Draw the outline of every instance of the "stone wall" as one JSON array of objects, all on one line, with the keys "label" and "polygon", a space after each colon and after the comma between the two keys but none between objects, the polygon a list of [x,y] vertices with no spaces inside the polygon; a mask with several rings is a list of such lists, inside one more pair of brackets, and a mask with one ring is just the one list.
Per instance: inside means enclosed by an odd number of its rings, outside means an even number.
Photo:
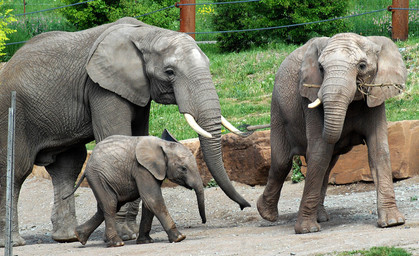
[{"label": "stone wall", "polygon": [[[227,134],[222,136],[222,146],[223,158],[226,170],[231,180],[250,185],[262,185],[266,184],[267,177],[270,166],[270,131],[259,131],[246,138],[242,138],[233,134]],[[404,121],[389,123],[388,129],[389,135],[389,142],[393,174],[394,179],[403,179],[419,174],[419,120],[412,121]],[[355,147],[348,153],[340,157],[330,176],[330,183],[337,184],[345,184],[363,181],[372,181],[371,175],[369,170],[368,161],[367,146],[360,145]],[[181,141],[192,151],[196,158],[204,184],[207,184],[212,178],[204,162],[198,139]],[[49,176],[43,168],[35,167],[32,175],[34,175],[48,178]],[[305,173],[305,162],[301,170]],[[84,181],[83,185],[86,186],[88,182]]]}]

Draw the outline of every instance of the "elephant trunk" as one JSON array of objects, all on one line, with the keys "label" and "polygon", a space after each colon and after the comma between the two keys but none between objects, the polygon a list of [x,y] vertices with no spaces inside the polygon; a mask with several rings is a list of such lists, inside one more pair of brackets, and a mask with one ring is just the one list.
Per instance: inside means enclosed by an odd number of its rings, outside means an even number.
[{"label": "elephant trunk", "polygon": [[196,194],[198,206],[199,212],[202,222],[202,223],[206,223],[205,203],[204,194],[204,190],[201,182],[200,184],[201,185],[194,188]]},{"label": "elephant trunk", "polygon": [[323,138],[327,143],[334,144],[340,139],[343,128],[346,112],[348,105],[344,103],[340,102],[324,102],[324,127],[322,135]]},{"label": "elephant trunk", "polygon": [[[212,77],[208,70],[200,69],[191,71],[191,76],[197,79],[191,79],[193,84],[193,93],[184,93],[175,91],[180,112],[184,114],[187,113],[192,115],[196,120],[198,124],[202,129],[211,134],[211,138],[205,137],[199,134],[199,137],[201,148],[207,167],[217,183],[228,197],[239,204],[241,209],[251,206],[234,188],[225,170],[222,158],[221,145],[221,109],[218,96],[212,81]],[[198,95],[197,99],[190,105],[190,97],[187,99],[183,99],[181,95]]]},{"label": "elephant trunk", "polygon": [[353,99],[356,91],[356,81],[350,81],[343,76],[341,71],[337,71],[325,77],[322,89],[322,99],[324,110],[324,126],[322,136],[327,143],[334,144],[340,139],[343,128],[347,110],[349,105]]}]

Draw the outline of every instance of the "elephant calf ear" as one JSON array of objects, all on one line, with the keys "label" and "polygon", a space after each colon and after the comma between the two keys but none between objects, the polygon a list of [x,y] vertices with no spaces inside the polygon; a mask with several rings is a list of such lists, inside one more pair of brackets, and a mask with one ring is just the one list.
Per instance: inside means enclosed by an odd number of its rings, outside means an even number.
[{"label": "elephant calf ear", "polygon": [[135,152],[136,158],[139,164],[140,164],[150,172],[156,179],[161,181],[165,179],[167,166],[166,165],[166,157],[164,152],[159,142],[160,139],[152,137],[145,137],[139,140],[139,142],[136,147]]},{"label": "elephant calf ear", "polygon": [[147,105],[150,99],[149,81],[146,75],[144,61],[142,58],[142,53],[138,50],[130,39],[130,34],[138,32],[138,26],[126,24],[122,24],[112,26],[103,32],[101,36],[97,39],[91,51],[87,66],[87,72],[91,79],[102,87],[116,93],[131,102],[139,106],[143,106]]},{"label": "elephant calf ear", "polygon": [[301,96],[307,98],[311,101],[315,101],[318,97],[319,88],[311,87],[304,86],[304,84],[316,85],[321,86],[323,81],[323,76],[321,73],[319,64],[318,59],[321,52],[328,42],[329,38],[325,37],[319,38],[314,38],[308,41],[302,48],[306,48],[301,65],[300,72],[300,76],[299,89]]},{"label": "elephant calf ear", "polygon": [[[376,76],[373,82],[375,84],[396,84],[401,85],[404,90],[407,75],[407,71],[401,55],[399,51],[397,46],[389,39],[385,37],[379,36],[372,36],[367,38],[382,47],[378,55],[377,72]],[[382,104],[385,100],[394,96],[402,92],[401,90],[393,86],[385,86],[381,87],[374,87],[370,89],[369,94],[367,98],[367,103],[369,107],[374,107]]]}]

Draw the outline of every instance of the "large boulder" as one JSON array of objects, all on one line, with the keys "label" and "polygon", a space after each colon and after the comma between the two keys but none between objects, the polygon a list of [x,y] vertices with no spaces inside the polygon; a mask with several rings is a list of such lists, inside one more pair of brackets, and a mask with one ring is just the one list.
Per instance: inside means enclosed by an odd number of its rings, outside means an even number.
[{"label": "large boulder", "polygon": [[[393,178],[398,179],[403,179],[419,175],[419,120],[391,122],[388,125],[388,139]],[[347,184],[362,181],[373,181],[368,163],[368,153],[366,145],[357,145],[349,153],[341,155],[335,166],[330,173],[329,182],[333,184]],[[302,156],[303,163],[302,170],[304,175],[306,172],[306,165]]]}]

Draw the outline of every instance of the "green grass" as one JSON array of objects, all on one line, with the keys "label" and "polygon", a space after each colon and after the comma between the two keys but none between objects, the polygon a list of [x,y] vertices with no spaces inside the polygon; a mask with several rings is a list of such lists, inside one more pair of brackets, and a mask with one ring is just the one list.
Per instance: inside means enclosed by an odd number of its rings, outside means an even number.
[{"label": "green grass", "polygon": [[406,249],[391,247],[372,247],[371,249],[367,250],[358,250],[346,252],[327,254],[325,255],[344,256],[408,256],[413,255],[405,250]]},{"label": "green grass", "polygon": [[419,37],[409,39],[405,42],[398,42],[399,48],[403,49],[402,54],[405,63],[408,70],[408,76],[406,86],[406,91],[401,95],[397,97],[390,99],[386,101],[386,112],[388,121],[409,120],[419,120],[419,66],[418,62],[419,56]]}]

